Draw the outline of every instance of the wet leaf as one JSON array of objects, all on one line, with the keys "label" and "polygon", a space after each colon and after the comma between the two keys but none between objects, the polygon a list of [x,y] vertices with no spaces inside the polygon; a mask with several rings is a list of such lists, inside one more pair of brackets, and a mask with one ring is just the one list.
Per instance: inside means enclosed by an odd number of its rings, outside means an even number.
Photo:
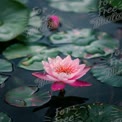
[{"label": "wet leaf", "polygon": [[[104,32],[97,32],[93,30],[89,29],[80,29],[82,30],[74,29],[76,30],[72,30],[65,32],[61,32],[54,34],[50,36],[50,40],[55,44],[61,44],[63,43],[65,45],[62,45],[59,47],[57,49],[64,54],[67,55],[69,54],[75,57],[90,59],[91,58],[103,56],[107,56],[109,54],[113,53],[115,49],[119,46],[119,44],[117,40],[111,37],[111,36]],[[66,44],[67,42],[67,46]]]},{"label": "wet leaf", "polygon": [[11,118],[6,114],[2,112],[0,112],[0,122],[12,122]]},{"label": "wet leaf", "polygon": [[48,0],[51,7],[64,11],[71,12],[79,12],[77,13],[85,12],[96,11],[98,6],[98,1],[96,0],[91,0],[93,1],[89,0],[74,0],[76,1],[72,0],[60,0],[62,1],[58,0]]},{"label": "wet leaf", "polygon": [[53,121],[54,122],[64,121],[64,120],[68,122],[72,121],[73,122],[114,122],[121,121],[122,119],[122,109],[121,107],[113,106],[115,105],[99,104],[91,104],[87,105],[76,105],[69,107],[66,108],[61,110],[57,110],[56,115]]},{"label": "wet leaf", "polygon": [[11,40],[16,37],[23,32],[25,28],[27,25],[29,16],[29,12],[27,8],[22,4],[13,0],[3,0],[5,1],[0,1],[0,41],[3,42]]},{"label": "wet leaf", "polygon": [[118,59],[112,58],[110,60],[106,61],[107,62],[103,64],[99,64],[93,67],[92,70],[93,75],[100,81],[103,83],[104,83],[117,87],[122,87],[122,59]]},{"label": "wet leaf", "polygon": [[6,60],[4,59],[0,59],[0,72],[11,72],[12,70],[12,64]]},{"label": "wet leaf", "polygon": [[5,100],[8,104],[18,107],[29,107],[36,106],[40,106],[46,103],[51,99],[51,95],[50,95],[49,91],[40,91],[42,90],[37,88],[39,87],[36,87],[32,86],[34,87],[24,86],[23,87],[19,87],[11,90],[7,92],[7,94],[5,96]]}]

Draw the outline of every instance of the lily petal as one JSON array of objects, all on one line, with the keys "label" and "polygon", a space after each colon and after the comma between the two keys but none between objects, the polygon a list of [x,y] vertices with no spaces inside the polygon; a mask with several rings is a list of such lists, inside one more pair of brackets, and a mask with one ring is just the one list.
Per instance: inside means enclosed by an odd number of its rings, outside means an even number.
[{"label": "lily petal", "polygon": [[56,82],[54,83],[53,83],[51,87],[52,91],[57,91],[61,90],[65,88],[65,84],[61,82]]},{"label": "lily petal", "polygon": [[47,74],[42,73],[38,72],[34,72],[33,74],[32,72],[32,75],[38,78],[46,80],[50,80],[47,76]]},{"label": "lily petal", "polygon": [[70,85],[76,87],[80,87],[91,86],[93,84],[83,81],[78,80],[73,83],[69,84]]},{"label": "lily petal", "polygon": [[82,71],[78,73],[73,77],[70,79],[78,79],[84,76],[91,68],[90,67],[86,67],[86,69],[85,67],[83,71],[81,70]]}]

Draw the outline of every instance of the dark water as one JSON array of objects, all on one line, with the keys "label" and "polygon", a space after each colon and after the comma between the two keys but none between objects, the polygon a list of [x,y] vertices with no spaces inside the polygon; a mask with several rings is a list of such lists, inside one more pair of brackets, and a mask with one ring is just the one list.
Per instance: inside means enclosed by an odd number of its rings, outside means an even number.
[{"label": "dark water", "polygon": [[[19,108],[11,106],[4,102],[4,96],[6,92],[10,89],[14,87],[13,85],[13,81],[15,77],[22,81],[26,81],[26,84],[30,85],[34,85],[33,81],[34,81],[35,78],[31,76],[31,72],[30,71],[26,71],[22,69],[16,67],[18,60],[14,60],[14,70],[11,74],[11,77],[6,81],[5,86],[6,87],[0,88],[0,111],[7,113],[13,120],[13,122],[43,122],[44,120],[44,116],[52,115],[53,117],[53,113],[56,107],[57,108],[63,106],[63,107],[68,106],[75,104],[79,104],[84,102],[85,101],[87,102],[85,103],[101,102],[109,104],[113,104],[115,105],[122,106],[122,90],[121,88],[117,88],[107,85],[105,85],[97,81],[90,73],[83,77],[83,80],[88,81],[89,81],[93,84],[91,87],[79,88],[75,88],[68,86],[66,87],[65,92],[65,98],[55,97],[58,96],[58,93],[54,91],[52,101],[44,106],[38,109],[36,107],[24,108]],[[51,12],[55,11],[55,15],[56,14],[61,17],[63,21],[63,24],[59,31],[63,30],[75,28],[92,28],[93,26],[90,22],[90,21],[92,17],[88,14],[83,14],[67,12],[62,12],[55,9],[50,8],[45,0],[31,0],[28,5],[30,8],[39,7],[40,9],[47,8],[48,12],[45,14],[51,14]],[[97,29],[101,31],[104,31],[108,33],[117,38],[121,38],[117,36],[117,30],[122,27],[121,23],[110,23],[97,28]],[[47,37],[47,31],[45,31],[45,35],[46,35],[41,41],[45,41],[46,43]],[[122,39],[120,39],[120,48],[122,45]],[[49,86],[45,86],[45,88],[47,87]]]}]

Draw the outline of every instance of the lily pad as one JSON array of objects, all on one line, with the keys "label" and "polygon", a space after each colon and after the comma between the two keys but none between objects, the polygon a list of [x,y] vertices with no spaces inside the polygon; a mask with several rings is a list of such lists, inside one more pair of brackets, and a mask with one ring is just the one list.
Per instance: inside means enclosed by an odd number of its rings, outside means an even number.
[{"label": "lily pad", "polygon": [[98,6],[98,1],[96,0],[91,0],[93,1],[89,0],[74,0],[76,1],[72,0],[48,0],[51,7],[58,9],[62,11],[71,12],[75,12],[79,13],[84,12],[96,11]]},{"label": "lily pad", "polygon": [[34,71],[35,69],[35,71],[38,70],[43,70],[43,66],[41,62],[43,60],[47,60],[49,56],[50,57],[52,58],[57,56],[59,52],[57,50],[53,49],[47,49],[49,50],[44,50],[46,51],[42,52],[39,54],[25,58],[26,59],[21,60],[18,66],[25,69]]},{"label": "lily pad", "polygon": [[0,72],[11,72],[12,70],[12,64],[6,60],[4,59],[0,59]]},{"label": "lily pad", "polygon": [[0,75],[0,85],[2,85],[8,78],[8,76]]},{"label": "lily pad", "polygon": [[91,104],[87,105],[75,105],[61,110],[57,110],[56,115],[54,118],[53,122],[55,122],[64,121],[64,120],[68,122],[117,122],[122,121],[122,109],[121,107],[113,106],[115,105],[99,104]]},{"label": "lily pad", "polygon": [[11,90],[8,92],[7,93],[5,96],[5,101],[11,105],[18,107],[27,107],[40,106],[46,103],[51,99],[51,95],[50,95],[49,91],[40,91],[42,90],[37,88],[39,87],[22,86],[24,87],[19,87]]},{"label": "lily pad", "polygon": [[30,14],[29,21],[27,28],[26,28],[24,33],[17,37],[18,40],[28,43],[29,42],[34,42],[38,40],[43,37],[41,32],[40,31],[42,25],[42,21],[40,17],[41,16],[36,15],[36,14],[33,10]]},{"label": "lily pad", "polygon": [[44,46],[34,45],[36,46],[28,45],[19,44],[15,44],[11,46],[6,49],[3,53],[3,54],[6,58],[10,60],[10,59],[14,59],[24,57],[30,55],[38,54],[39,53],[45,49],[47,48]]},{"label": "lily pad", "polygon": [[74,30],[69,30],[65,32],[60,32],[53,34],[50,36],[50,41],[51,39],[52,43],[56,44],[69,43],[75,43],[78,39],[82,39],[86,38],[91,37],[94,32],[95,31],[93,31],[90,29],[80,29],[82,30],[76,29],[72,29]]},{"label": "lily pad", "polygon": [[0,112],[0,122],[12,122],[11,118],[9,116],[2,112]]},{"label": "lily pad", "polygon": [[21,3],[17,2],[19,1],[9,0],[3,0],[5,1],[0,1],[0,41],[3,42],[8,41],[13,39],[22,33],[27,25],[28,24],[29,12],[26,6]]},{"label": "lily pad", "polygon": [[109,85],[117,87],[122,87],[122,59],[118,59],[112,58],[111,59],[107,61],[107,62],[103,64],[99,64],[93,67],[92,70],[91,70],[94,76],[103,83],[109,84]]},{"label": "lily pad", "polygon": [[114,52],[115,49],[118,48],[119,45],[118,40],[115,39],[111,37],[111,36],[104,32],[97,32],[93,30],[89,29],[82,29],[80,30],[77,29],[73,30],[65,32],[61,32],[54,34],[50,36],[50,40],[55,44],[63,44],[61,43],[65,44],[57,48],[59,51],[66,55],[70,54],[75,57],[84,58],[88,59],[102,56],[106,56]]}]

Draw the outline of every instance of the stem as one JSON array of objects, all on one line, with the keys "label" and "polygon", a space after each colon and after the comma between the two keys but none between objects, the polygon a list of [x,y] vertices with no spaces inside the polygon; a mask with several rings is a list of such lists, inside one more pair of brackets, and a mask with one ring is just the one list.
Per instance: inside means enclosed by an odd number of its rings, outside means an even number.
[{"label": "stem", "polygon": [[65,92],[64,88],[62,91],[61,89],[58,95],[59,96],[64,97],[65,93]]}]

